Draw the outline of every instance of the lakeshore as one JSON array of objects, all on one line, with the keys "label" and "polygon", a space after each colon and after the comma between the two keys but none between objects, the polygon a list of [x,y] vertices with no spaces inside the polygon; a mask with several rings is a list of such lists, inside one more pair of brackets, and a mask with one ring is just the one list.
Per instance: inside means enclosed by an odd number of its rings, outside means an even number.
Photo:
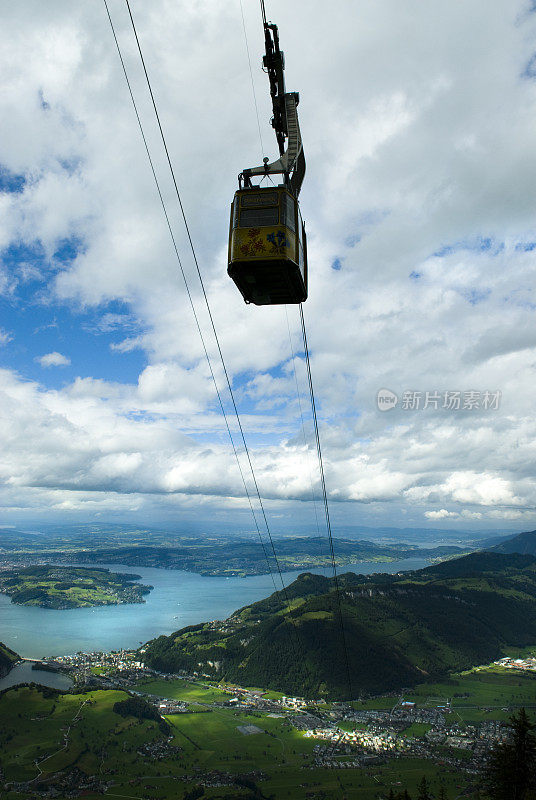
[{"label": "lakeshore", "polygon": [[22,684],[34,683],[56,689],[62,691],[68,691],[73,685],[73,681],[69,676],[63,673],[33,668],[34,662],[25,660],[14,665],[8,674],[4,677],[0,679],[0,691]]},{"label": "lakeshore", "polygon": [[[9,597],[0,595],[0,627],[3,642],[22,656],[38,660],[45,656],[74,654],[79,651],[108,651],[123,648],[132,649],[160,634],[169,634],[186,626],[214,619],[224,619],[239,608],[269,595],[275,590],[271,575],[256,575],[245,578],[233,577],[208,577],[187,571],[136,567],[141,582],[154,587],[144,604],[107,606],[61,610],[20,606],[11,603]],[[394,573],[428,566],[427,560],[414,558],[391,563],[365,562],[345,567],[344,571],[352,571],[362,574],[385,572]],[[286,585],[294,581],[300,572],[294,571],[282,574]],[[124,564],[98,564],[115,572],[125,571]],[[330,569],[313,569],[318,574],[331,574]]]}]

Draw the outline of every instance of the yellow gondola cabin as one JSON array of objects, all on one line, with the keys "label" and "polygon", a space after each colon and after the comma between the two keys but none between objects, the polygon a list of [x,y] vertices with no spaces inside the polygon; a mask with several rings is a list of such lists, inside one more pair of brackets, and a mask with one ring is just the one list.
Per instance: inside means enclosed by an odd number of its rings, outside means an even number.
[{"label": "yellow gondola cabin", "polygon": [[246,302],[259,305],[304,303],[307,297],[307,263],[305,230],[301,217],[297,200],[285,186],[259,187],[242,188],[236,192],[231,209],[229,241],[228,273],[237,286]]}]

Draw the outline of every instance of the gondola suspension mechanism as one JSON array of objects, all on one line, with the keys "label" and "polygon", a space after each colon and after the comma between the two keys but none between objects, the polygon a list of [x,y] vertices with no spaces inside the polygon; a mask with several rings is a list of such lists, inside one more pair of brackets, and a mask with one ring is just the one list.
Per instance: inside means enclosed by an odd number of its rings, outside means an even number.
[{"label": "gondola suspension mechanism", "polygon": [[[265,43],[264,68],[269,78],[273,112],[272,122],[279,148],[279,158],[271,163],[265,157],[263,165],[243,170],[238,177],[239,183],[231,208],[228,257],[228,273],[237,286],[246,302],[258,305],[297,304],[307,300],[307,253],[305,229],[299,209],[298,198],[305,173],[305,160],[297,115],[298,93],[285,91],[284,70],[284,53],[280,50],[277,26],[267,22],[262,3]],[[260,186],[261,179],[273,175],[282,175],[282,181],[278,185]],[[253,184],[253,180],[261,178],[258,184]]]},{"label": "gondola suspension mechanism", "polygon": [[[305,172],[305,164],[296,110],[299,99],[297,93],[286,94],[284,90],[284,59],[279,47],[277,27],[267,23],[264,7],[264,0],[260,0],[266,41],[266,55],[263,61],[269,76],[274,116],[272,122],[279,143],[280,158],[271,165],[264,158],[264,166],[245,170],[239,177],[239,189],[236,193],[232,211],[238,207],[238,229],[241,225],[241,209],[255,209],[274,208],[271,202],[250,203],[236,202],[237,196],[246,191],[249,197],[275,190],[278,194],[276,231],[292,230],[295,234],[299,249],[289,254],[280,246],[282,253],[270,254],[258,260],[266,273],[271,269],[272,275],[259,273],[259,287],[246,293],[231,271],[231,237],[229,244],[229,272],[239,287],[246,301],[260,305],[286,303],[299,303],[310,389],[328,532],[348,681],[349,697],[353,696],[345,635],[329,517],[313,391],[303,313],[301,304],[307,297],[307,261],[305,233],[299,214],[298,197]],[[236,418],[280,581],[288,615],[295,635],[298,659],[304,648],[292,614],[291,605],[275,548],[224,359],[179,191],[132,13],[129,0],[125,0],[174,186],[199,278]],[[106,11],[155,183],[193,313],[244,487],[276,592],[278,591],[267,552],[265,548],[229,426],[225,410],[214,374],[185,273],[182,266],[166,206],[155,170],[107,2],[103,0]],[[269,188],[251,185],[251,176],[282,174],[283,182],[280,186]],[[293,201],[294,227],[290,218],[288,201],[278,199],[284,195]],[[300,269],[301,283],[296,280],[296,266]],[[255,284],[256,276],[246,283]],[[231,215],[231,236],[234,229]],[[288,143],[286,152],[284,148],[286,138]],[[247,268],[241,275],[247,275]],[[239,273],[239,264],[235,264]]]},{"label": "gondola suspension mechanism", "polygon": [[[246,303],[260,305],[299,304],[299,309],[322,491],[336,599],[336,612],[339,622],[349,698],[353,697],[350,661],[344,623],[341,597],[331,525],[305,323],[302,304],[308,297],[306,234],[298,206],[298,197],[305,174],[305,160],[297,115],[298,93],[286,93],[284,79],[284,55],[280,49],[277,25],[267,23],[264,0],[260,0],[265,38],[265,55],[262,62],[269,77],[273,111],[272,125],[276,134],[280,157],[270,164],[266,157],[262,166],[246,169],[239,175],[239,188],[235,195],[231,208],[229,242],[228,273],[239,289]],[[282,175],[282,183],[277,186],[262,187],[252,183],[252,179],[275,175]]]}]

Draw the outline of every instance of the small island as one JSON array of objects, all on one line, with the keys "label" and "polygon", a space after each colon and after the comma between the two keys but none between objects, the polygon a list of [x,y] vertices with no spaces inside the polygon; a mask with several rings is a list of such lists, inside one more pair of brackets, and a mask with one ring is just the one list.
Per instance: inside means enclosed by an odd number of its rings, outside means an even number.
[{"label": "small island", "polygon": [[0,592],[11,597],[11,602],[16,604],[54,609],[68,609],[83,607],[146,602],[142,597],[151,591],[152,586],[135,583],[141,576],[135,574],[115,573],[103,568],[90,568],[50,565],[41,565],[12,569],[0,572]]}]

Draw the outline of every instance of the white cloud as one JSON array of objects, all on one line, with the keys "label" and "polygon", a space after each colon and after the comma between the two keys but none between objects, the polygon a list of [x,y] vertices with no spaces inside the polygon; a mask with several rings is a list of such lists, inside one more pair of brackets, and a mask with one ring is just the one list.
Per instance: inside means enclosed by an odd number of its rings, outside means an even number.
[{"label": "white cloud", "polygon": [[137,349],[143,349],[145,341],[145,337],[141,336],[134,337],[130,337],[118,343],[110,343],[110,350],[122,353],[131,352]]},{"label": "white cloud", "polygon": [[46,368],[56,366],[67,366],[71,364],[71,360],[66,356],[58,352],[54,351],[54,352],[49,353],[35,359],[41,366]]},{"label": "white cloud", "polygon": [[[287,63],[287,86],[301,93],[300,116],[309,169],[301,198],[309,234],[310,294],[305,309],[330,497],[352,517],[395,521],[405,514],[415,522],[449,518],[486,526],[494,519],[527,520],[536,508],[534,385],[536,359],[534,273],[536,230],[535,82],[522,74],[532,54],[536,20],[522,2],[498,0],[492,16],[485,0],[464,4],[382,4],[341,0],[327,17],[319,0],[304,6],[273,0],[270,12],[278,23]],[[5,372],[10,394],[24,397],[6,444],[11,455],[6,480],[23,505],[34,492],[55,507],[84,506],[91,491],[106,497],[106,509],[128,493],[143,505],[174,494],[241,504],[244,494],[228,443],[215,392],[152,181],[105,15],[93,3],[57,1],[52,10],[33,0],[4,9],[5,48],[0,55],[0,129],[5,167],[27,178],[21,193],[0,195],[0,247],[39,242],[48,261],[38,269],[28,262],[0,266],[0,291],[11,297],[41,280],[37,301],[102,312],[97,332],[119,334],[110,359],[146,357],[135,381],[108,380],[112,370],[83,377],[53,393]],[[304,447],[284,308],[246,308],[226,274],[226,228],[236,172],[260,162],[255,113],[245,113],[251,94],[238,8],[207,0],[195,5],[158,0],[135,13],[217,328],[263,492],[277,502],[306,501],[310,496],[310,473],[317,475],[307,407],[307,388],[296,308],[288,310],[308,448]],[[110,3],[203,332],[226,408],[231,408],[215,344],[179,216],[123,5]],[[376,391],[384,385],[395,391],[501,390],[501,407],[496,411],[396,410],[381,415],[375,407]],[[266,76],[254,72],[267,155],[274,154]],[[56,262],[57,245],[70,237],[84,244],[71,265]],[[246,9],[251,52],[262,55],[262,33],[255,15]],[[38,357],[43,367],[71,363],[60,352]],[[110,300],[124,310],[106,310]]]},{"label": "white cloud", "polygon": [[[492,507],[497,506],[519,506],[525,504],[524,500],[514,493],[511,481],[496,475],[484,472],[478,473],[471,471],[456,471],[451,473],[443,483],[422,487],[415,487],[407,491],[415,499],[436,498],[448,499],[461,504]],[[531,486],[536,485],[535,481],[530,481]]]},{"label": "white cloud", "polygon": [[424,516],[430,520],[438,520],[450,518],[458,518],[459,514],[456,512],[450,512],[445,509],[438,510],[434,510],[425,512]]}]

